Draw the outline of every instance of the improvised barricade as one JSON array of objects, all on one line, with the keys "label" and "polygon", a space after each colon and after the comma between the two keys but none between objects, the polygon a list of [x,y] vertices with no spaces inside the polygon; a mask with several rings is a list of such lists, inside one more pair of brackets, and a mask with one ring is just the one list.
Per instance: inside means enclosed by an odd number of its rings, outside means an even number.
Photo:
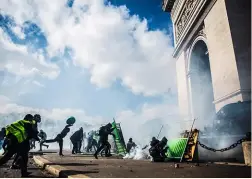
[{"label": "improvised barricade", "polygon": [[115,134],[114,141],[116,149],[116,153],[120,155],[125,155],[126,153],[126,147],[122,131],[120,124],[121,123],[116,123],[114,119],[114,123],[113,121],[112,126],[113,127],[115,128],[113,132]]},{"label": "improvised barricade", "polygon": [[198,147],[197,142],[198,144],[198,139],[199,131],[195,129],[195,130],[192,131],[188,133],[186,137],[175,139],[169,140],[167,146],[168,144],[168,150],[166,154],[168,160],[179,160],[180,162],[184,161],[188,161],[192,162],[193,161],[198,160]]}]

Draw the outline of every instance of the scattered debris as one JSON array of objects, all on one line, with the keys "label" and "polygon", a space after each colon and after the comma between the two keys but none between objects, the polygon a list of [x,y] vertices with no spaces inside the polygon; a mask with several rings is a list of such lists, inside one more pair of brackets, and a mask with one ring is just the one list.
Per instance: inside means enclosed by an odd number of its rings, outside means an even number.
[{"label": "scattered debris", "polygon": [[179,168],[179,164],[175,164],[175,168]]},{"label": "scattered debris", "polygon": [[133,172],[132,168],[130,171],[131,172]]}]

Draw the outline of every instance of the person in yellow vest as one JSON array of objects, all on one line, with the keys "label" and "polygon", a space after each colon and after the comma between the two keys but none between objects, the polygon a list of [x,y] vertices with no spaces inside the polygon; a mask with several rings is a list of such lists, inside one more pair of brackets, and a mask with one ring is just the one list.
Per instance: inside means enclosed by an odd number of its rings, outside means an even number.
[{"label": "person in yellow vest", "polygon": [[0,166],[8,162],[13,155],[17,153],[21,158],[22,160],[21,159],[22,164],[20,165],[21,167],[21,177],[26,177],[30,174],[27,172],[28,154],[29,150],[27,150],[27,140],[29,146],[29,138],[36,138],[37,133],[34,130],[34,126],[33,128],[34,122],[33,117],[31,114],[27,114],[24,118],[23,120],[20,120],[13,123],[7,126],[6,127],[6,137],[8,140],[7,150],[6,152],[0,160]]},{"label": "person in yellow vest", "polygon": [[[35,141],[39,139],[38,136],[38,129],[37,124],[41,122],[41,116],[39,114],[35,114],[33,118],[33,120],[31,120],[34,133],[34,135],[32,136],[28,136],[28,138],[23,143],[23,144],[25,148],[27,153],[29,153],[29,152],[32,148],[31,144],[30,146],[30,141],[32,140],[34,141],[34,145],[35,145]],[[14,161],[13,159],[12,166],[9,168],[14,169],[20,169],[19,163],[17,162],[21,161],[18,159],[22,158],[17,152],[15,155]],[[29,140],[29,144],[28,142]]]}]

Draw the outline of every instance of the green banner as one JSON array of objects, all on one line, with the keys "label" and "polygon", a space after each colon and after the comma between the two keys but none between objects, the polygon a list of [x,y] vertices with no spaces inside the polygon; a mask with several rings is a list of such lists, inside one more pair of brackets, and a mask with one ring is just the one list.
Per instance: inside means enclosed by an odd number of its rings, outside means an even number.
[{"label": "green banner", "polygon": [[122,132],[120,125],[121,124],[119,124],[114,121],[112,124],[113,127],[115,127],[115,130],[113,132],[115,135],[114,141],[116,146],[117,154],[121,154],[122,155],[126,154],[126,149],[125,142],[123,137]]},{"label": "green banner", "polygon": [[184,154],[187,143],[188,138],[179,138],[177,139],[173,139],[168,141],[168,147],[169,147],[167,152],[166,155],[168,159],[181,159],[182,156],[183,158],[183,154]]}]

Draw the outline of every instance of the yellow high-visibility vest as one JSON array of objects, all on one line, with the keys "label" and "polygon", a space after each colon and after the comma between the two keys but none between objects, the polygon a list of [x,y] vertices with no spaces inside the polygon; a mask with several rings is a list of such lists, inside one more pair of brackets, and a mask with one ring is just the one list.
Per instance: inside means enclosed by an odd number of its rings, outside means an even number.
[{"label": "yellow high-visibility vest", "polygon": [[6,135],[11,134],[15,136],[17,138],[18,142],[18,143],[22,143],[23,141],[27,139],[27,134],[25,130],[24,125],[27,123],[33,124],[33,121],[20,120],[18,121],[17,121],[11,124],[6,127]]}]

